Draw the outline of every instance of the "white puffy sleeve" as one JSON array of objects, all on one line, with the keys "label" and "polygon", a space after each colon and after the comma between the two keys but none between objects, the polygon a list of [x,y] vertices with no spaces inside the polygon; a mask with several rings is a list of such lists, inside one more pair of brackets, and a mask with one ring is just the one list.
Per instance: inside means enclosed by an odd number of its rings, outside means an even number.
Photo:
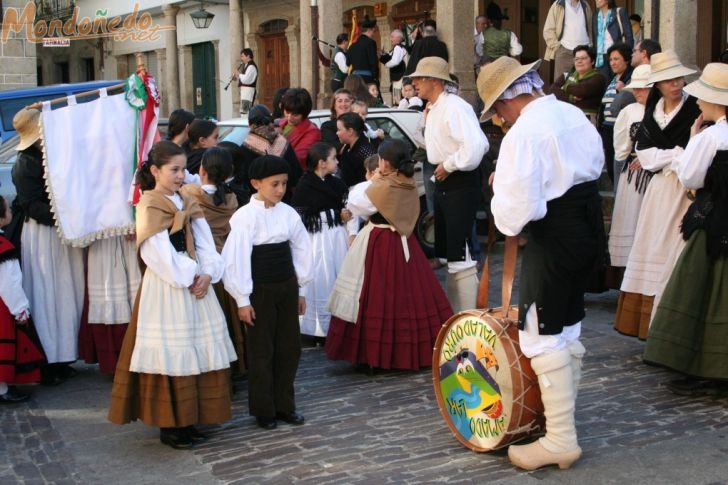
[{"label": "white puffy sleeve", "polygon": [[706,173],[712,162],[718,148],[718,142],[705,130],[695,136],[690,140],[683,153],[676,157],[675,170],[682,184],[688,189],[698,189],[703,187]]},{"label": "white puffy sleeve", "polygon": [[11,259],[0,263],[0,298],[5,304],[10,312],[16,319],[29,309],[29,302],[22,286],[22,273],[18,259]]},{"label": "white puffy sleeve", "polygon": [[364,218],[368,218],[377,212],[377,210],[365,192],[371,184],[370,180],[356,185],[349,191],[346,208],[355,216]]},{"label": "white puffy sleeve", "polygon": [[670,168],[674,160],[681,155],[684,151],[682,147],[677,146],[672,149],[661,149],[654,147],[643,150],[636,150],[641,166],[648,171],[656,172],[665,168]]},{"label": "white puffy sleeve", "polygon": [[467,110],[463,109],[450,109],[447,113],[449,132],[449,136],[456,141],[458,148],[455,152],[449,154],[443,162],[443,166],[448,172],[461,171],[469,171],[473,170],[479,166],[485,153],[489,150],[489,145],[486,137],[480,128],[478,120],[472,109]]},{"label": "white puffy sleeve", "polygon": [[151,270],[166,282],[176,288],[186,288],[192,285],[197,272],[198,263],[185,254],[177,252],[169,239],[169,234],[167,230],[163,230],[143,242],[140,247],[140,256],[146,265],[148,270]]},{"label": "white puffy sleeve", "polygon": [[523,50],[523,48],[514,32],[511,32],[510,39],[510,43],[509,54],[511,57],[515,57],[521,54]]},{"label": "white puffy sleeve", "polygon": [[300,216],[293,210],[291,210],[289,216],[290,233],[289,240],[291,248],[293,262],[299,286],[301,289],[313,279],[313,253],[310,236],[302,222]]},{"label": "white puffy sleeve", "polygon": [[626,160],[632,152],[633,146],[630,134],[631,119],[629,110],[623,108],[620,112],[616,120],[614,127],[613,143],[614,147],[614,159],[620,162]]},{"label": "white puffy sleeve", "polygon": [[250,295],[253,290],[251,259],[253,244],[253,239],[249,229],[242,221],[233,216],[230,222],[231,230],[226,241],[221,254],[224,261],[224,270],[223,281],[225,289],[236,301],[239,308],[250,305]]},{"label": "white puffy sleeve", "polygon": [[542,189],[544,185],[542,169],[540,161],[540,154],[550,152],[539,143],[529,140],[517,140],[515,136],[507,137],[503,141],[495,174],[493,186],[494,195],[491,202],[491,208],[497,228],[504,234],[510,236],[518,235],[529,221],[542,219],[546,214],[547,210],[545,194]]},{"label": "white puffy sleeve", "polygon": [[217,253],[210,227],[204,218],[194,218],[191,223],[193,234],[196,255],[198,262],[198,274],[206,274],[210,276],[212,283],[217,283],[222,277],[224,269],[224,262],[221,256]]}]

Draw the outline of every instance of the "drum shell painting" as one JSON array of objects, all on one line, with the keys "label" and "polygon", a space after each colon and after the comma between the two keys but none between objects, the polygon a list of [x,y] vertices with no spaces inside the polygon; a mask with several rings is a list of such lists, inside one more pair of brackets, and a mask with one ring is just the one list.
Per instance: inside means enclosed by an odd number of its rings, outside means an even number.
[{"label": "drum shell painting", "polygon": [[488,311],[470,310],[454,315],[443,326],[437,338],[433,356],[433,382],[439,408],[449,428],[462,445],[475,451],[482,452],[492,451],[529,436],[540,434],[543,430],[543,411],[537,380],[528,359],[523,356],[518,345],[518,331],[515,322],[497,318]]}]

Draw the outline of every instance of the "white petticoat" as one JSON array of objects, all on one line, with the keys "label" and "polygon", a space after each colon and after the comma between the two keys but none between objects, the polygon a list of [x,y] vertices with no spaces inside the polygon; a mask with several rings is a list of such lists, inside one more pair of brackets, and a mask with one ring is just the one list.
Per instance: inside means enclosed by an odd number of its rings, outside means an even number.
[{"label": "white petticoat", "polygon": [[691,202],[687,197],[686,190],[673,171],[664,170],[653,176],[643,199],[632,249],[630,253],[621,287],[622,291],[657,297],[653,307],[657,308],[657,303],[685,243],[680,232],[680,224]]},{"label": "white petticoat", "polygon": [[141,277],[137,259],[137,252],[135,240],[127,240],[122,235],[96,241],[90,245],[88,256],[88,293],[89,301],[88,320],[90,324],[124,324],[130,321],[132,308]]},{"label": "white petticoat", "polygon": [[[635,187],[635,180],[627,182],[629,171],[625,170],[620,174],[613,212],[608,245],[611,265],[617,267],[625,267],[633,244],[640,211],[644,197],[644,193],[639,193]],[[633,177],[637,176],[636,172]]]},{"label": "white petticoat", "polygon": [[325,337],[328,331],[331,315],[327,308],[328,301],[334,287],[337,277],[341,270],[348,248],[346,226],[339,226],[329,227],[325,218],[325,212],[321,212],[323,222],[321,231],[311,234],[311,240],[314,260],[313,271],[314,276],[313,280],[302,288],[301,295],[305,297],[306,303],[306,313],[300,317],[301,333],[307,335]]},{"label": "white petticoat", "polygon": [[197,375],[206,372],[228,368],[231,362],[237,360],[234,347],[229,336],[224,315],[214,291],[211,286],[204,299],[198,299],[186,288],[174,288],[149,269],[144,274],[140,298],[136,340],[131,359],[130,370],[134,372],[175,376]]},{"label": "white petticoat", "polygon": [[68,362],[76,361],[78,354],[78,335],[83,304],[84,290],[84,274],[83,249],[62,244],[55,227],[41,224],[30,218],[23,226],[21,240],[23,287],[29,301],[31,314],[42,345],[49,363]]}]

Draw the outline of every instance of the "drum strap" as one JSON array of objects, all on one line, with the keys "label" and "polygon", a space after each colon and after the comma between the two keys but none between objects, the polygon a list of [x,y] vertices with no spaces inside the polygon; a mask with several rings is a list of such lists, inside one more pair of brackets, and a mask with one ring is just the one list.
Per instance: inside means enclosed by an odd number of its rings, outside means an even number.
[{"label": "drum strap", "polygon": [[[502,304],[501,308],[504,317],[507,317],[512,295],[512,290],[515,277],[518,249],[518,240],[517,236],[508,236],[505,241],[504,262],[502,281]],[[492,244],[489,240],[486,257],[483,268],[479,286],[476,304],[477,308],[488,308],[490,280],[489,267],[489,260]]]}]

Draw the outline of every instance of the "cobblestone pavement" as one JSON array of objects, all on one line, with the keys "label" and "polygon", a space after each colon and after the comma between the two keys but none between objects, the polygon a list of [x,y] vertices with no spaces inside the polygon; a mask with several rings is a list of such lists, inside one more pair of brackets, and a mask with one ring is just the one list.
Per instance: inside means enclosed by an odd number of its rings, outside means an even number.
[{"label": "cobblestone pavement", "polygon": [[356,373],[348,363],[328,361],[320,347],[304,349],[297,381],[297,403],[308,422],[298,427],[282,424],[274,431],[261,431],[247,413],[247,394],[244,381],[234,400],[233,419],[221,426],[208,427],[211,439],[191,451],[176,451],[159,444],[157,431],[138,423],[120,427],[105,421],[110,387],[110,378],[99,375],[94,366],[77,365],[81,375],[57,388],[37,388],[35,398],[24,405],[0,407],[0,484],[11,483],[204,483],[487,483],[564,483],[725,484],[728,477],[728,396],[693,398],[674,396],[662,385],[673,374],[641,363],[642,342],[616,333],[612,327],[617,292],[589,296],[582,340],[588,351],[579,392],[576,417],[583,458],[568,472],[550,468],[527,474],[511,467],[504,451],[479,455],[460,446],[441,418],[434,398],[431,371],[405,372]]}]

